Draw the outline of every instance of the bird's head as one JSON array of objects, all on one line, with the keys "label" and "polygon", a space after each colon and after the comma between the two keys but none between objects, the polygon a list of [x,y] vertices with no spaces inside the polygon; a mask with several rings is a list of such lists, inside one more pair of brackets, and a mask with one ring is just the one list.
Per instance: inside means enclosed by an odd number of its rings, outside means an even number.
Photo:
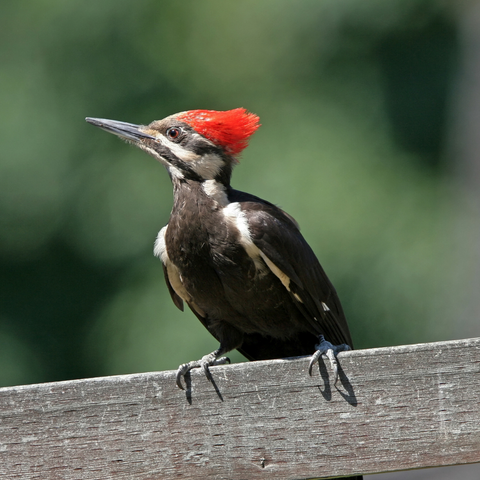
[{"label": "bird's head", "polygon": [[259,127],[259,117],[240,108],[227,111],[195,110],[178,113],[146,125],[138,125],[111,120],[87,117],[86,121],[120,137],[142,149],[165,165],[172,178],[202,181],[207,180],[216,180],[228,185],[233,166],[238,160],[238,156],[247,145],[250,137]]}]

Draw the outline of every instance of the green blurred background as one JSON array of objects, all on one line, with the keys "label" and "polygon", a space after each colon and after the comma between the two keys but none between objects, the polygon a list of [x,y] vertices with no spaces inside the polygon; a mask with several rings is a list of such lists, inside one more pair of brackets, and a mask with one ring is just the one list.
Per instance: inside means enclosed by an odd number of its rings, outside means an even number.
[{"label": "green blurred background", "polygon": [[215,341],[190,312],[179,312],[169,298],[159,260],[151,254],[156,233],[168,220],[172,202],[172,188],[164,168],[144,153],[85,123],[86,115],[144,124],[182,110],[246,108],[258,114],[263,125],[252,140],[233,176],[233,186],[277,203],[295,217],[341,295],[357,348],[424,342],[478,336],[479,242],[475,114],[476,49],[469,6],[439,1],[291,1],[275,0],[231,2],[215,1],[104,0],[100,1],[23,0],[0,3],[0,386],[172,368],[216,349]]}]

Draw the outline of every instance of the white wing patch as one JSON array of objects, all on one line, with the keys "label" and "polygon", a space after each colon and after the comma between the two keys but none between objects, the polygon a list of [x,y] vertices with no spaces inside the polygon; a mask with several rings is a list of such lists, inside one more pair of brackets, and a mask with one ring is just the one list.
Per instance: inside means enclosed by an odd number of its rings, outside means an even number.
[{"label": "white wing patch", "polygon": [[238,202],[231,202],[222,210],[228,222],[229,221],[233,221],[240,233],[240,238],[239,240],[248,255],[254,262],[256,269],[259,274],[266,274],[265,264],[262,260],[261,255],[262,253],[258,247],[253,243],[249,229],[248,221]]},{"label": "white wing patch", "polygon": [[290,292],[290,278],[273,263],[264,253],[260,251],[260,254],[262,258],[265,262],[270,270],[276,275],[288,291]]},{"label": "white wing patch", "polygon": [[[262,258],[267,265],[270,270],[276,275],[288,291],[291,293],[290,285],[291,279],[279,268],[262,252],[260,250],[260,254]],[[303,303],[302,299],[300,297],[297,293],[293,293],[293,295],[298,302]]]},{"label": "white wing patch", "polygon": [[[290,278],[256,246],[252,240],[247,219],[238,202],[234,202],[227,205],[223,210],[225,217],[234,221],[240,233],[240,242],[249,256],[254,262],[258,273],[265,275],[268,271],[265,266],[277,277],[288,291],[291,292],[290,287]],[[304,303],[296,293],[292,293],[299,302]]]}]

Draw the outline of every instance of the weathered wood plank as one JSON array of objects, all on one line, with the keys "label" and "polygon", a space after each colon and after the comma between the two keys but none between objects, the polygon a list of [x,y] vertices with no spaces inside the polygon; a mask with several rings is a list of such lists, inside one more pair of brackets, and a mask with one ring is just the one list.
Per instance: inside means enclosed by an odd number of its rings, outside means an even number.
[{"label": "weathered wood plank", "polygon": [[337,389],[330,382],[330,367],[321,364],[312,378],[307,375],[307,359],[279,360],[232,365],[212,368],[216,389],[198,372],[193,373],[191,391],[186,394],[175,386],[173,371],[14,387],[0,389],[0,477],[7,479],[155,479],[298,479],[480,462],[480,339],[465,340],[347,352],[340,354],[341,374]]}]

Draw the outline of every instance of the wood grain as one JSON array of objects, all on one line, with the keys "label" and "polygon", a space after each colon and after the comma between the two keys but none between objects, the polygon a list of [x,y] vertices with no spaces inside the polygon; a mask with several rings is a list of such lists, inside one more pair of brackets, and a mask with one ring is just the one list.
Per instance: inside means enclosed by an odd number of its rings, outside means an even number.
[{"label": "wood grain", "polygon": [[307,373],[308,360],[303,358],[246,363],[212,368],[215,384],[209,383],[200,372],[193,372],[188,392],[180,391],[175,385],[173,371],[4,388],[0,390],[0,477],[7,479],[163,479],[286,479],[322,478],[359,473],[373,473],[434,466],[480,462],[480,339],[464,340],[346,352],[339,355],[341,373],[337,387],[332,385],[330,366],[321,362],[311,378]]}]

